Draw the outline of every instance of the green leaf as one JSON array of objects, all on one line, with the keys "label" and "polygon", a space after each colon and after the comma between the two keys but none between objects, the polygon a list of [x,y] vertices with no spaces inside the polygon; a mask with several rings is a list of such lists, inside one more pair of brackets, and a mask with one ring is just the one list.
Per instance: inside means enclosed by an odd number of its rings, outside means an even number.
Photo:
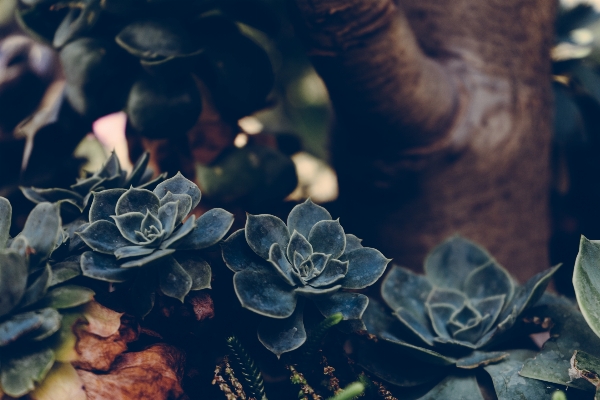
[{"label": "green leaf", "polygon": [[9,233],[11,224],[12,214],[12,208],[10,203],[5,197],[0,197],[0,250],[4,249],[9,238]]},{"label": "green leaf", "polygon": [[192,198],[187,194],[174,194],[170,192],[166,192],[168,193],[163,197],[160,200],[161,207],[165,207],[169,203],[177,203],[177,214],[175,215],[174,228],[176,227],[185,219],[192,209]]},{"label": "green leaf", "polygon": [[92,290],[84,287],[72,285],[68,285],[64,286],[61,286],[54,289],[49,292],[46,297],[48,306],[58,309],[72,308],[86,303],[92,300],[95,294]]},{"label": "green leaf", "polygon": [[258,255],[265,259],[269,259],[270,248],[273,243],[278,243],[282,249],[286,249],[290,239],[290,237],[288,229],[281,219],[269,214],[257,215],[248,214],[245,229],[246,240],[251,249]]},{"label": "green leaf", "polygon": [[[136,234],[136,232],[140,231],[142,222],[144,219],[145,215],[139,212],[130,212],[117,216],[113,216],[116,226],[119,232],[118,237],[122,240],[126,239],[128,241],[128,245],[134,244],[137,245],[142,245],[140,238]],[[95,224],[102,222],[104,221],[99,221]]]},{"label": "green leaf", "polygon": [[287,217],[287,226],[290,232],[297,231],[302,237],[306,238],[315,224],[321,221],[332,220],[330,213],[325,208],[315,204],[309,197],[305,202],[294,207]]},{"label": "green leaf", "polygon": [[[323,269],[317,277],[309,281],[310,286],[315,287],[321,287],[331,285],[339,281],[347,275],[348,269],[348,261],[344,262],[334,259],[328,261]],[[320,253],[316,253],[313,255],[317,255]]]},{"label": "green leaf", "polygon": [[315,304],[321,313],[326,317],[328,317],[338,313],[342,314],[344,320],[357,320],[361,319],[368,305],[369,300],[367,296],[357,293],[337,292],[328,296],[324,296],[315,298]]},{"label": "green leaf", "polygon": [[239,299],[243,307],[259,314],[273,318],[286,318],[292,315],[296,307],[296,295],[292,287],[287,284],[277,275],[269,271],[265,272],[249,270],[243,270],[234,274],[234,288]]},{"label": "green leaf", "polygon": [[365,247],[346,254],[346,259],[349,263],[348,267],[348,271],[345,277],[339,282],[343,288],[350,289],[363,289],[375,283],[383,274],[388,264],[392,260],[384,257],[382,253],[376,249]]},{"label": "green leaf", "polygon": [[512,279],[507,271],[495,262],[491,262],[472,271],[467,277],[464,283],[463,291],[470,299],[480,299],[500,295],[505,295],[507,299],[511,299],[513,295],[514,287]]},{"label": "green leaf", "polygon": [[133,257],[139,257],[147,255],[152,253],[156,250],[150,247],[134,246],[126,246],[120,248],[115,251],[114,255],[117,260]]},{"label": "green leaf", "polygon": [[[46,264],[45,268],[40,271],[35,273],[33,282],[30,283],[24,293],[20,303],[19,304],[19,308],[24,308],[35,303],[39,300],[44,297],[50,284],[52,277],[52,271],[50,265]],[[29,280],[33,279],[30,276]]]},{"label": "green leaf", "polygon": [[159,269],[159,285],[161,292],[167,296],[175,298],[183,302],[185,297],[189,292],[193,283],[192,279],[183,267],[171,256],[164,259],[163,260]]},{"label": "green leaf", "polygon": [[193,255],[182,256],[177,254],[175,258],[192,279],[192,285],[190,290],[200,290],[212,287],[211,284],[212,273],[210,265],[203,259],[197,256]]},{"label": "green leaf", "polygon": [[0,378],[3,392],[10,396],[15,397],[21,397],[34,389],[36,383],[42,382],[48,372],[51,368],[54,362],[54,354],[52,350],[48,349],[37,349],[23,352],[7,359],[2,359]]},{"label": "green leaf", "polygon": [[576,259],[573,277],[573,282],[578,303],[585,320],[596,335],[600,336],[600,309],[599,305],[600,297],[600,244],[596,241],[590,241],[582,235],[578,255]]},{"label": "green leaf", "polygon": [[473,375],[461,374],[459,375],[450,375],[443,380],[425,395],[419,398],[419,400],[457,399],[464,400],[483,400],[484,398],[479,388],[476,377]]},{"label": "green leaf", "polygon": [[171,246],[179,249],[190,250],[198,250],[206,248],[216,244],[226,235],[234,221],[234,215],[220,208],[215,208],[208,211],[198,218],[194,229],[180,241],[174,242]]},{"label": "green leaf", "polygon": [[[306,259],[313,253],[313,249],[311,245],[305,237],[297,231],[293,230],[287,249],[287,259],[289,260],[295,260],[294,255],[296,252],[300,255],[302,260]],[[294,261],[294,264],[297,268],[299,265]]]},{"label": "green leaf", "polygon": [[115,210],[117,202],[122,195],[126,192],[126,189],[116,188],[93,193],[93,199],[89,213],[89,222],[91,223],[102,220],[112,222],[111,216],[115,215]]},{"label": "green leaf", "polygon": [[417,274],[405,268],[393,265],[391,269],[382,282],[381,291],[381,296],[388,306],[393,310],[403,308],[409,311],[418,318],[421,324],[425,325],[427,322],[427,312],[425,305],[432,288],[432,286],[425,276]]},{"label": "green leaf", "polygon": [[114,257],[88,251],[82,254],[80,262],[82,274],[90,278],[110,282],[124,282],[132,278],[135,274],[134,270],[126,268],[121,268]]},{"label": "green leaf", "polygon": [[173,232],[176,226],[180,220],[178,222],[178,212],[179,202],[173,201],[163,203],[161,198],[161,206],[158,211],[158,218],[165,233],[164,232],[165,237],[169,237]]},{"label": "green leaf", "polygon": [[40,327],[43,323],[42,311],[32,311],[27,313],[18,314],[0,324],[0,347],[4,347],[12,343],[22,336],[34,331]]},{"label": "green leaf", "polygon": [[201,197],[201,191],[195,183],[186,178],[179,172],[171,178],[167,179],[158,185],[154,190],[155,195],[161,200],[170,192],[175,195],[180,194],[186,194],[190,196],[192,200],[191,210],[193,209],[199,204]]},{"label": "green leaf", "polygon": [[52,266],[52,270],[51,279],[49,286],[51,287],[59,284],[69,280],[81,274],[80,265],[80,255],[69,257],[63,261],[55,264]]},{"label": "green leaf", "polygon": [[185,223],[175,230],[173,234],[167,239],[162,242],[160,246],[161,249],[165,249],[169,247],[173,244],[181,240],[191,233],[196,226],[196,219],[194,215],[191,215],[185,222]]},{"label": "green leaf", "polygon": [[150,158],[149,152],[145,151],[137,160],[134,165],[131,172],[127,178],[126,182],[124,183],[124,187],[129,187],[131,186],[136,187],[140,186],[144,177],[149,170],[147,168]]},{"label": "green leaf", "polygon": [[28,338],[35,341],[41,341],[51,336],[59,330],[61,326],[62,319],[62,315],[56,310],[52,308],[46,308],[35,312],[39,314],[42,324],[28,335]]},{"label": "green leaf", "polygon": [[600,387],[600,378],[599,374],[600,368],[600,358],[596,357],[585,352],[577,350],[575,351],[571,360],[571,367],[569,371],[569,374],[572,379],[584,379],[586,380],[596,387],[596,391],[598,394],[598,387]]},{"label": "green leaf", "polygon": [[142,189],[130,188],[118,199],[115,209],[116,216],[121,216],[125,214],[134,212],[144,214],[148,211],[153,215],[157,215],[160,204],[159,198],[152,192],[146,189]]},{"label": "green leaf", "polygon": [[23,257],[14,250],[4,250],[0,252],[0,316],[6,315],[17,306],[21,300],[26,288],[28,276],[28,266],[24,257]]},{"label": "green leaf", "polygon": [[293,313],[288,317],[283,319],[263,318],[258,327],[258,339],[265,347],[279,358],[283,353],[292,351],[300,347],[305,342],[307,337],[303,321],[303,304],[300,302]]},{"label": "green leaf", "polygon": [[[131,245],[131,243],[127,236],[124,238],[122,234],[124,228],[119,229],[119,224],[124,225],[123,220],[130,221],[124,216],[119,217],[115,217],[117,224],[104,220],[99,220],[90,224],[82,231],[76,233],[85,243],[89,247],[93,250],[105,254],[113,254],[120,248]],[[136,229],[139,229],[139,224]]]},{"label": "green leaf", "polygon": [[295,271],[290,263],[285,256],[284,252],[279,244],[280,243],[273,243],[270,248],[269,257],[268,261],[270,262],[278,276],[291,286],[296,286],[296,285],[300,279],[297,272]]},{"label": "green leaf", "polygon": [[344,231],[339,222],[339,220],[325,220],[317,223],[313,226],[307,238],[311,244],[314,252],[330,254],[332,258],[338,258],[343,254],[346,244],[346,239]]},{"label": "green leaf", "polygon": [[58,206],[50,203],[39,203],[31,212],[20,235],[24,236],[27,240],[30,247],[35,250],[30,256],[30,269],[37,266],[43,261],[47,259],[55,248],[59,235],[59,231],[61,228],[61,220]]},{"label": "green leaf", "polygon": [[223,260],[228,268],[235,272],[245,270],[268,271],[272,268],[265,260],[257,255],[247,244],[245,236],[245,229],[240,229],[232,234],[221,244]]}]

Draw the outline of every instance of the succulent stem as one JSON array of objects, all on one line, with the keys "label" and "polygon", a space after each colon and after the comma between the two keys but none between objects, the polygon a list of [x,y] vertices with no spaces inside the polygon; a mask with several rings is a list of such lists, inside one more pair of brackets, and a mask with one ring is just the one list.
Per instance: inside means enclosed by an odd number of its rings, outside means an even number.
[{"label": "succulent stem", "polygon": [[244,379],[249,397],[259,400],[267,400],[265,393],[263,378],[253,359],[248,354],[236,336],[232,335],[227,338],[226,340],[232,359],[238,366]]}]

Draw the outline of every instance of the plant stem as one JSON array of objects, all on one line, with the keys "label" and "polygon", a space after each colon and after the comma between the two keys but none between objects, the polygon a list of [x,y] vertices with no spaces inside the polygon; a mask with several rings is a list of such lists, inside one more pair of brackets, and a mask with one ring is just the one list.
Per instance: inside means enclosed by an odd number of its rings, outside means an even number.
[{"label": "plant stem", "polygon": [[302,373],[297,371],[294,366],[290,365],[285,365],[291,373],[290,379],[293,384],[300,385],[300,390],[299,394],[298,399],[303,400],[321,400],[321,398],[308,383]]}]

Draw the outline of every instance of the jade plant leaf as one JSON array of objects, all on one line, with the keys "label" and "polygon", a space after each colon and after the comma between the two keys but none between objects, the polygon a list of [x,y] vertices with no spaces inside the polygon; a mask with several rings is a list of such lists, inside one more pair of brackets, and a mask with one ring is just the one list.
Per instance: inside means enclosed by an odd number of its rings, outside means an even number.
[{"label": "jade plant leaf", "polygon": [[61,231],[61,220],[58,206],[54,204],[44,202],[36,205],[29,215],[22,232],[19,234],[27,239],[28,246],[34,250],[29,256],[30,264],[30,268],[35,268],[43,261],[47,259],[55,248]]},{"label": "jade plant leaf", "polygon": [[92,300],[95,292],[90,289],[79,286],[71,285],[66,285],[55,288],[49,291],[47,297],[46,296],[48,306],[56,309],[71,308],[87,303]]}]

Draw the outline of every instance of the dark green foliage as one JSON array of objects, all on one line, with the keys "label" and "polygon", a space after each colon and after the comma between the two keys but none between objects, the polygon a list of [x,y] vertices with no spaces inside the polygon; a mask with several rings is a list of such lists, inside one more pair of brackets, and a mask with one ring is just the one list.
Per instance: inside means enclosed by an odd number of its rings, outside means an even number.
[{"label": "dark green foliage", "polygon": [[329,330],[343,321],[343,313],[336,313],[322,320],[312,331],[303,347],[303,363],[306,365],[315,365],[312,363],[318,363],[319,361],[317,357],[323,341]]},{"label": "dark green foliage", "polygon": [[245,390],[249,397],[252,397],[258,400],[266,400],[264,384],[261,372],[257,367],[254,361],[248,354],[239,341],[236,336],[231,336],[226,339],[231,358],[229,359],[238,365],[236,371],[240,371],[246,384],[244,386]]}]

